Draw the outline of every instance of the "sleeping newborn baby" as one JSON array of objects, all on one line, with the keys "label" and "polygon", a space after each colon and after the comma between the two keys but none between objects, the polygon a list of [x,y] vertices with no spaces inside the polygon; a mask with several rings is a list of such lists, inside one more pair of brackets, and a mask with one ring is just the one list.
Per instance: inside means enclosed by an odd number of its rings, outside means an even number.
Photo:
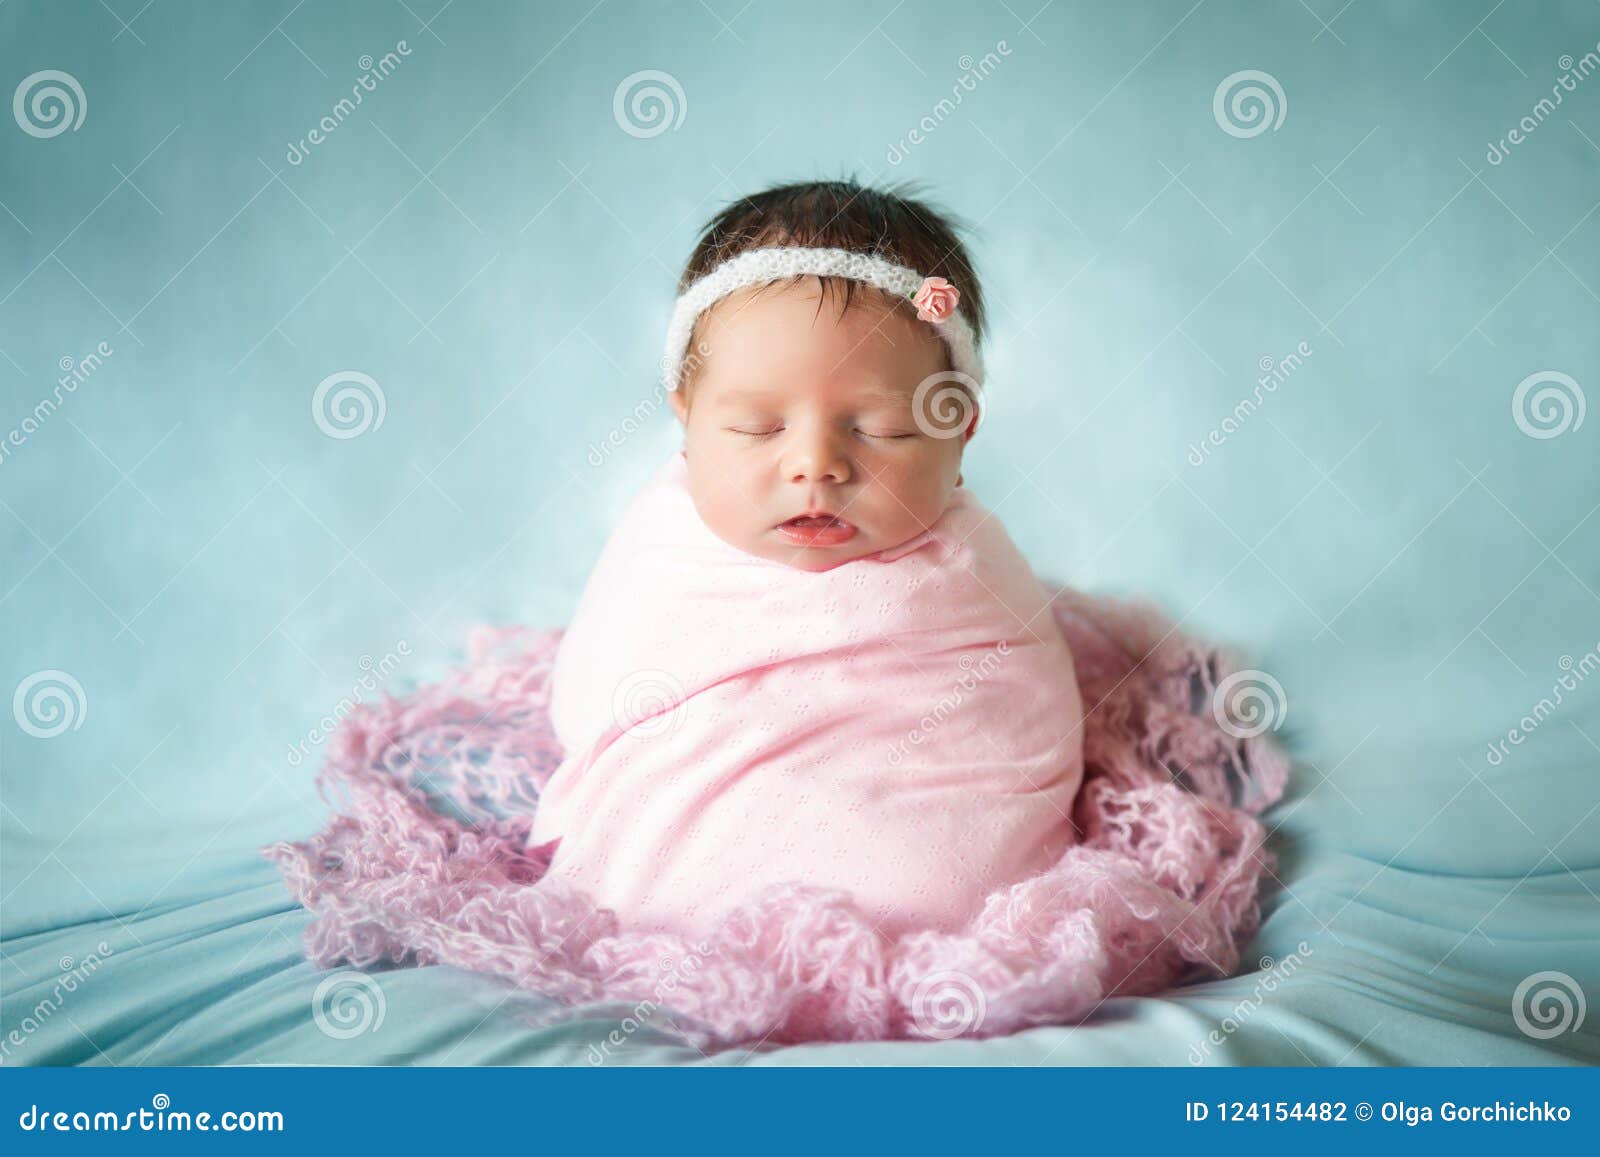
[{"label": "sleeping newborn baby", "polygon": [[981,418],[981,298],[968,258],[952,228],[926,204],[846,182],[782,186],[737,202],[710,223],[685,272],[662,369],[684,441],[634,498],[607,542],[561,643],[552,678],[551,719],[566,756],[542,794],[529,845],[555,844],[549,874],[582,889],[632,928],[689,931],[716,925],[733,908],[787,884],[847,893],[885,935],[960,929],[994,891],[1051,867],[1076,839],[1070,815],[1082,774],[1081,705],[1072,660],[1043,589],[1001,525],[962,485],[961,457]]}]

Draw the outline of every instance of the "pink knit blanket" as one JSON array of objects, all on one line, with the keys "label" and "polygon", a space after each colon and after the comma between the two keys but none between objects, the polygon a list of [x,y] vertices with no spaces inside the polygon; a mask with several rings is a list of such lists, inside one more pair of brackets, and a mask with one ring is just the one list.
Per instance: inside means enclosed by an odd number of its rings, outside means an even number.
[{"label": "pink knit blanket", "polygon": [[1282,796],[1288,763],[1267,738],[1220,726],[1212,697],[1233,668],[1217,650],[1180,634],[1149,609],[1086,596],[1047,582],[1050,612],[1073,652],[1082,703],[1082,782],[1070,810],[1077,840],[1043,871],[995,889],[959,928],[886,930],[842,890],[779,883],[761,890],[705,935],[636,927],[549,868],[551,848],[529,843],[543,789],[567,756],[550,723],[551,674],[563,631],[482,627],[471,634],[467,661],[438,683],[356,708],[332,738],[318,784],[335,815],[308,841],[267,846],[291,893],[315,915],[305,934],[306,955],[315,965],[448,964],[498,975],[518,988],[549,997],[563,1016],[603,1005],[679,1033],[702,1049],[750,1043],[994,1035],[1082,1019],[1108,996],[1153,993],[1191,976],[1230,975],[1259,920],[1258,887],[1275,865],[1258,813]]}]

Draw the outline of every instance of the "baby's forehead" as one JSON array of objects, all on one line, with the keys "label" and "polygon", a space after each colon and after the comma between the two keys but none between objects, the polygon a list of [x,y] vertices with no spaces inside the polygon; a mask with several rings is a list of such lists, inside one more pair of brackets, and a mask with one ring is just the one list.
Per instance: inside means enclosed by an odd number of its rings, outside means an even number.
[{"label": "baby's forehead", "polygon": [[765,385],[753,382],[732,383],[720,386],[714,385],[707,392],[720,404],[732,406],[741,405],[778,405],[810,400],[860,408],[872,407],[881,408],[907,407],[911,405],[914,391],[898,384],[876,380],[819,382],[811,384]]},{"label": "baby's forehead", "polygon": [[[791,401],[808,396],[855,406],[906,407],[918,382],[947,362],[945,347],[929,327],[916,319],[907,303],[899,303],[869,286],[861,285],[853,301],[828,300],[816,278],[789,284],[752,287],[766,293],[729,295],[704,315],[694,334],[695,368],[691,376],[717,395],[739,391],[774,391]],[[779,399],[769,397],[739,401],[772,403]]]}]

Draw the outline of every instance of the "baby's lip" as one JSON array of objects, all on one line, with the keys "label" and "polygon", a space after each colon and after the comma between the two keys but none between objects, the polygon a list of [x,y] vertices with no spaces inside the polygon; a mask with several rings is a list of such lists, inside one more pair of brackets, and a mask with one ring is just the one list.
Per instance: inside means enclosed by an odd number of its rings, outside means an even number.
[{"label": "baby's lip", "polygon": [[808,519],[825,519],[844,526],[852,526],[848,521],[829,511],[820,509],[808,511],[785,520],[777,525],[784,526]]},{"label": "baby's lip", "polygon": [[804,548],[831,548],[840,546],[855,539],[859,533],[856,527],[835,515],[819,514],[797,516],[775,527],[774,532],[790,544]]}]

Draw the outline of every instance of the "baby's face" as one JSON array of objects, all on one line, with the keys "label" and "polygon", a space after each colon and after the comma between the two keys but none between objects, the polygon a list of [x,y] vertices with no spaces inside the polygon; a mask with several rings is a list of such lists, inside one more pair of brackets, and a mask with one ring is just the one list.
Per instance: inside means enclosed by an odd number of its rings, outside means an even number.
[{"label": "baby's face", "polygon": [[[960,478],[962,450],[977,425],[977,413],[954,436],[936,437],[934,423],[915,421],[912,401],[920,382],[949,368],[945,345],[928,326],[869,286],[860,286],[842,317],[836,299],[822,301],[820,281],[808,278],[786,286],[743,291],[721,300],[702,320],[695,350],[699,356],[688,401],[681,388],[668,396],[685,429],[685,452],[691,493],[701,518],[720,539],[751,554],[807,571],[822,571],[905,542],[931,526],[943,513]],[[784,525],[800,516],[818,512],[836,517],[837,525]]]}]

